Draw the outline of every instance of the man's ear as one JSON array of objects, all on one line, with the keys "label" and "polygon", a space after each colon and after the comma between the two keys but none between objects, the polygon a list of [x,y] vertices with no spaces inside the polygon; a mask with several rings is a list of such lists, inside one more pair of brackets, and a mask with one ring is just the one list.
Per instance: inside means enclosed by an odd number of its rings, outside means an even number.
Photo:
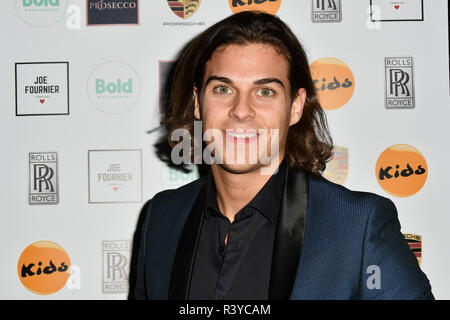
[{"label": "man's ear", "polygon": [[291,126],[299,122],[303,112],[303,108],[306,100],[306,91],[304,88],[300,88],[297,93],[297,95],[292,104],[291,108],[290,121],[289,126]]},{"label": "man's ear", "polygon": [[200,110],[199,97],[197,88],[194,86],[193,90],[194,104],[194,117],[198,120],[200,120],[201,116]]}]

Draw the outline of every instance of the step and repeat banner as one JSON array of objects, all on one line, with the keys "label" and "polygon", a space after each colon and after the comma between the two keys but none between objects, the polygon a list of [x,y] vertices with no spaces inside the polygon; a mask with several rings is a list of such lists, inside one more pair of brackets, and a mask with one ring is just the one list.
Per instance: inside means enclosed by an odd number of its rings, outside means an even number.
[{"label": "step and repeat banner", "polygon": [[159,124],[164,114],[164,83],[179,52],[190,39],[216,22],[234,13],[256,9],[278,15],[291,27],[306,49],[313,77],[336,145],[333,158],[324,173],[326,178],[354,190],[373,192],[389,198],[396,204],[404,236],[429,279],[436,299],[450,299],[450,250],[447,246],[447,236],[450,230],[450,210],[445,199],[450,188],[448,140],[450,136],[449,120],[448,2],[443,0],[98,0],[10,0],[1,2],[1,115],[2,221],[0,225],[1,248],[0,278],[2,299],[126,299],[128,293],[132,242],[141,209],[147,200],[160,191],[181,186],[198,178],[199,172],[184,173],[170,168],[158,158],[154,145],[160,138]]}]

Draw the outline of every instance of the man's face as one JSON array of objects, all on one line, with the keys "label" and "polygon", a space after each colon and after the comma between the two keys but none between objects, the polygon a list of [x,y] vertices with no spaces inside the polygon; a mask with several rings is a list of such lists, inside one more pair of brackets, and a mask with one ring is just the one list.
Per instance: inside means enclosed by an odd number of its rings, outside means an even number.
[{"label": "man's face", "polygon": [[[273,46],[265,44],[249,44],[245,45],[231,45],[219,48],[215,51],[206,65],[201,92],[194,91],[196,102],[194,111],[195,119],[202,120],[203,132],[213,128],[222,135],[214,135],[212,139],[215,143],[215,156],[220,156],[223,161],[222,168],[232,173],[244,173],[252,171],[266,165],[267,161],[262,161],[267,154],[271,159],[280,159],[284,156],[285,144],[289,126],[299,121],[306,96],[305,89],[300,89],[297,96],[292,101],[290,82],[288,76],[289,67],[286,59]],[[274,147],[278,141],[278,148]]]}]

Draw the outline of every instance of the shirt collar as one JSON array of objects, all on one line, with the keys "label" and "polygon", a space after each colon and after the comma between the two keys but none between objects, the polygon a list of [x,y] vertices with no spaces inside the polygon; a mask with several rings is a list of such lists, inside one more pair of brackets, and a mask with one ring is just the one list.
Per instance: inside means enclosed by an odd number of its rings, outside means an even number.
[{"label": "shirt collar", "polygon": [[[283,190],[287,164],[285,159],[283,159],[276,173],[272,175],[266,183],[255,196],[244,208],[249,206],[256,209],[267,218],[271,222],[275,224],[279,209]],[[216,190],[211,168],[208,173],[206,191],[205,211],[207,219],[210,214],[222,214],[218,206]]]}]

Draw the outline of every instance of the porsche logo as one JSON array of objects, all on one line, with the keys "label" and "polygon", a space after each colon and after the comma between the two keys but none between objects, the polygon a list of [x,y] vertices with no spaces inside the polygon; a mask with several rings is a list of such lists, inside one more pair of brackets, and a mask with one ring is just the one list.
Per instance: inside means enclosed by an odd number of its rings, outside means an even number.
[{"label": "porsche logo", "polygon": [[179,17],[185,19],[190,18],[198,9],[201,3],[201,0],[167,0],[169,6],[173,12],[175,14]]}]

